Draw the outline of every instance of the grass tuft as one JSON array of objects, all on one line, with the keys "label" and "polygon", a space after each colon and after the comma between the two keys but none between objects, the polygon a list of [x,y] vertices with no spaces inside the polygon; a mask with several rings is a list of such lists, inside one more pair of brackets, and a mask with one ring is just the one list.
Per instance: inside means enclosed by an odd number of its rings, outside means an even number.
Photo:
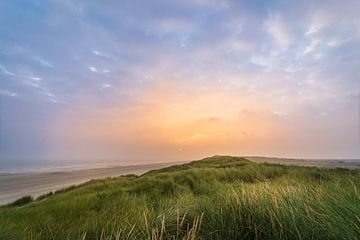
[{"label": "grass tuft", "polygon": [[23,206],[30,203],[34,201],[33,197],[31,196],[24,196],[20,198],[9,204],[8,206],[15,207]]}]

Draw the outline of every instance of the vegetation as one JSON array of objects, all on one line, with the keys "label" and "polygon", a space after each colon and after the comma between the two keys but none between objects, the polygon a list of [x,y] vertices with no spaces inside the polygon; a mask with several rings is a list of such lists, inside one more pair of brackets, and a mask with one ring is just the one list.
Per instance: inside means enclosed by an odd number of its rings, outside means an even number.
[{"label": "vegetation", "polygon": [[253,163],[243,158],[216,156],[210,158],[185,164],[152,171],[140,176],[131,175],[92,181],[85,184],[42,196],[34,201],[22,201],[0,208],[0,239],[360,239],[360,170],[328,169]]},{"label": "vegetation", "polygon": [[13,202],[14,203],[9,204],[9,206],[22,206],[30,203],[34,201],[32,200],[34,200],[32,196],[26,196],[22,197]]}]

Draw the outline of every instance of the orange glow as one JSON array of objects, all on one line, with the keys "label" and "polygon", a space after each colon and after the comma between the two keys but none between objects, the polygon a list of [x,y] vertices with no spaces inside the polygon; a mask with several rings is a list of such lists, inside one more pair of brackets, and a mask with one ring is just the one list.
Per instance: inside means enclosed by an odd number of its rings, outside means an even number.
[{"label": "orange glow", "polygon": [[[208,94],[198,94],[194,93],[188,94],[171,91],[171,88],[155,87],[150,90],[142,93],[140,98],[135,102],[124,107],[113,107],[92,109],[82,106],[78,107],[79,111],[66,112],[56,125],[61,127],[57,133],[60,139],[68,139],[61,144],[68,149],[73,145],[78,146],[82,144],[91,147],[86,147],[90,152],[92,144],[96,144],[97,148],[103,144],[105,151],[116,146],[130,145],[136,147],[136,153],[145,153],[149,151],[160,151],[159,154],[168,153],[172,155],[185,154],[191,156],[204,153],[205,149],[216,152],[229,152],[256,144],[256,142],[268,139],[270,135],[274,137],[275,126],[273,125],[274,117],[266,113],[265,109],[261,109],[261,105],[247,97],[237,93],[214,88],[206,90]],[[251,112],[245,109],[252,109]],[[151,152],[152,155],[159,155]]]}]

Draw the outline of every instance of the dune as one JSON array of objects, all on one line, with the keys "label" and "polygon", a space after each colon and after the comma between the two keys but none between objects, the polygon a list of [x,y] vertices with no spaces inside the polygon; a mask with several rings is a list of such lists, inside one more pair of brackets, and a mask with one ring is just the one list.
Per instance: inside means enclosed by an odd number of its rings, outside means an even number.
[{"label": "dune", "polygon": [[20,173],[0,173],[0,205],[9,203],[25,195],[30,195],[35,198],[42,194],[86,182],[90,180],[110,177],[114,177],[127,174],[134,174],[139,175],[151,170],[168,166],[175,163],[155,163],[153,164],[149,164],[125,166],[119,166],[102,168],[74,170],[70,171],[46,172]]}]

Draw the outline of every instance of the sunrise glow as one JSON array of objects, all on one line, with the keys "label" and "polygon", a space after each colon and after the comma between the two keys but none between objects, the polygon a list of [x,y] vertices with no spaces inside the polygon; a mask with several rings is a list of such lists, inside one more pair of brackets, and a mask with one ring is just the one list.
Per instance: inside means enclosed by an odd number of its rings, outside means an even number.
[{"label": "sunrise glow", "polygon": [[0,88],[2,112],[2,159],[38,158],[43,159],[84,159],[88,158],[115,159],[193,159],[213,154],[254,155],[319,158],[325,157],[357,157],[359,153],[358,116],[360,29],[358,18],[358,3],[337,5],[335,1],[325,4],[320,1],[287,3],[283,1],[270,2],[266,1],[187,1],[140,3],[129,1],[110,1],[106,4],[94,1],[34,3],[26,8],[15,2],[2,3],[0,11],[19,11],[20,15],[1,14],[2,21],[0,44]]}]

